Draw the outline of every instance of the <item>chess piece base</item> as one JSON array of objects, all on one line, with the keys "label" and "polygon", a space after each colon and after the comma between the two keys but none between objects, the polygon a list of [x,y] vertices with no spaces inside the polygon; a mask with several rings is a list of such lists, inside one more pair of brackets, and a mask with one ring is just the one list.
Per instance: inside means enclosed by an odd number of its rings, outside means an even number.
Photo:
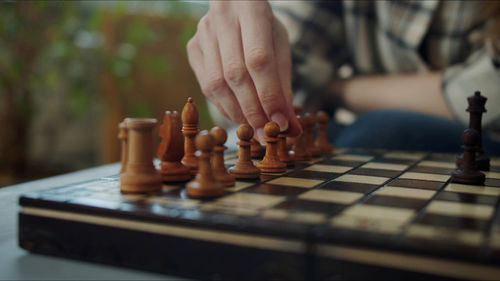
[{"label": "chess piece base", "polygon": [[151,173],[139,173],[141,174],[134,173],[130,173],[130,171],[121,177],[120,182],[120,189],[122,193],[138,193],[157,192],[162,189],[162,179],[160,175],[155,172]]},{"label": "chess piece base", "polygon": [[266,163],[262,163],[265,161],[261,161],[261,162],[257,164],[257,166],[260,170],[262,172],[273,173],[277,173],[286,172],[286,164],[280,161],[266,161]]},{"label": "chess piece base", "polygon": [[172,162],[162,161],[160,164],[161,168],[159,172],[164,182],[180,182],[187,181],[191,179],[191,176],[190,169],[187,167],[178,162]]},{"label": "chess piece base", "polygon": [[220,196],[224,194],[224,187],[221,183],[217,182],[201,182],[196,179],[186,184],[186,192],[189,197],[198,198],[209,198],[216,197]]},{"label": "chess piece base", "polygon": [[250,166],[240,167],[234,166],[228,169],[228,171],[237,179],[252,179],[259,178],[261,172],[260,169],[254,166]]},{"label": "chess piece base", "polygon": [[483,185],[485,181],[485,175],[482,173],[478,171],[466,171],[459,169],[452,172],[451,181],[451,182],[464,184],[477,185]]}]

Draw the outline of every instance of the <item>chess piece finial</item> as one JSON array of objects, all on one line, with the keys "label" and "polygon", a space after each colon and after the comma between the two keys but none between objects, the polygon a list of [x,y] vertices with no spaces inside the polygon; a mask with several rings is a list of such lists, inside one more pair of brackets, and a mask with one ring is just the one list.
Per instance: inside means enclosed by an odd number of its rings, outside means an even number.
[{"label": "chess piece finial", "polygon": [[264,127],[264,133],[266,136],[265,140],[266,142],[266,153],[262,161],[258,163],[257,167],[263,172],[278,173],[286,171],[286,164],[280,161],[277,149],[278,141],[277,137],[280,133],[280,129],[279,125],[275,122],[270,121],[266,123]]},{"label": "chess piece finial", "polygon": [[190,180],[191,176],[189,168],[181,163],[184,153],[184,138],[181,132],[182,125],[180,116],[177,111],[169,112],[171,111],[166,111],[164,115],[163,122],[159,130],[159,135],[162,139],[157,150],[157,157],[161,159],[159,173],[160,173],[164,182],[177,182]]},{"label": "chess piece finial", "polygon": [[319,111],[317,114],[317,120],[318,128],[316,142],[315,141],[316,146],[320,149],[322,153],[327,154],[332,153],[334,149],[333,145],[332,145],[328,142],[326,132],[328,124],[329,118],[328,114],[327,113],[323,111]]},{"label": "chess piece finial", "polygon": [[312,156],[310,152],[307,148],[307,131],[306,133],[307,121],[308,123],[306,116],[302,117],[301,116],[297,116],[297,118],[302,128],[302,134],[297,137],[296,137],[293,149],[294,153],[295,160],[298,161],[308,161],[312,160]]},{"label": "chess piece finial", "polygon": [[485,175],[479,171],[475,159],[477,149],[479,148],[477,144],[479,143],[480,137],[479,133],[475,129],[469,128],[464,131],[462,138],[464,145],[461,147],[463,151],[463,158],[459,168],[452,173],[451,181],[457,183],[477,185],[483,185],[485,180]]},{"label": "chess piece finial", "polygon": [[253,130],[251,126],[247,124],[241,124],[237,130],[237,137],[241,140],[237,144],[239,145],[238,152],[238,160],[234,167],[229,168],[229,172],[238,179],[252,179],[260,177],[260,171],[253,163],[251,159],[251,154],[250,150],[251,140],[254,134]]},{"label": "chess piece finial", "polygon": [[128,144],[128,159],[126,171],[120,180],[120,188],[122,193],[139,193],[160,191],[162,187],[162,181],[161,177],[157,172],[153,164],[153,129],[157,122],[157,119],[143,118],[126,118],[125,123],[128,130],[129,143]]},{"label": "chess piece finial", "polygon": [[189,197],[200,198],[208,198],[220,196],[224,194],[224,186],[220,183],[216,181],[211,168],[211,155],[215,142],[213,136],[208,131],[204,130],[195,138],[195,142],[197,149],[201,151],[199,162],[198,172],[194,180],[191,181],[186,184],[186,192]]},{"label": "chess piece finial", "polygon": [[196,151],[195,142],[195,138],[199,131],[198,125],[199,117],[198,111],[191,97],[189,97],[183,109],[181,114],[182,122],[182,133],[185,138],[184,152],[184,156],[182,159],[182,163],[189,168],[192,175],[197,174],[198,162],[198,157],[195,155]]},{"label": "chess piece finial", "polygon": [[214,174],[216,181],[220,182],[226,187],[230,187],[235,185],[235,178],[227,172],[224,163],[224,152],[227,148],[224,145],[227,140],[227,132],[222,128],[216,126],[211,129],[210,133],[213,137],[215,141],[215,146],[213,150],[212,163],[212,170]]},{"label": "chess piece finial", "polygon": [[119,129],[118,139],[120,140],[121,144],[121,168],[120,173],[124,173],[126,171],[126,167],[128,160],[128,134],[126,126],[125,121],[123,121],[118,125]]}]

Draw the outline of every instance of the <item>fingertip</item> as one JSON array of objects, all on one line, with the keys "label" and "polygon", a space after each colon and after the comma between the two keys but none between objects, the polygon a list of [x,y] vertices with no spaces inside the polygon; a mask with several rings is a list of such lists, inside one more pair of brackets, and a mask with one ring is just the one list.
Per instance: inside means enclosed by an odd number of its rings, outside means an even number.
[{"label": "fingertip", "polygon": [[258,128],[256,131],[255,138],[262,144],[260,145],[265,145],[264,137],[265,137],[264,133],[264,129],[262,128]]}]

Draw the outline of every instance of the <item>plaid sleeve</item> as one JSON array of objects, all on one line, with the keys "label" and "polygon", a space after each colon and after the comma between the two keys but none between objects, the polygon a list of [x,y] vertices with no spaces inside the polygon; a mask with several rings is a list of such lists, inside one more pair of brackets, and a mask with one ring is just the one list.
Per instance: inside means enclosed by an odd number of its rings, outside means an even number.
[{"label": "plaid sleeve", "polygon": [[335,75],[335,68],[346,56],[342,56],[343,52],[339,51],[339,48],[345,49],[343,37],[342,16],[342,3],[339,1],[323,2],[309,1],[271,1],[273,9],[276,16],[284,25],[288,32],[291,46],[293,70],[293,86],[294,92],[300,89],[318,89],[328,84]]}]

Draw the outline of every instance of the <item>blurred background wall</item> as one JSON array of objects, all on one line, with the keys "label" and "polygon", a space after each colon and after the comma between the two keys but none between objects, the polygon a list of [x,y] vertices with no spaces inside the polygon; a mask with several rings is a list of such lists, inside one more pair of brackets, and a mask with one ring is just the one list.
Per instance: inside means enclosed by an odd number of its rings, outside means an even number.
[{"label": "blurred background wall", "polygon": [[208,3],[201,1],[190,2],[182,1],[3,1],[0,10],[0,187],[19,182],[112,162],[119,161],[119,149],[117,124],[126,117],[155,117],[160,121],[165,110],[181,110],[188,96],[194,96],[200,112],[200,128],[208,128],[212,125],[205,102],[187,60],[185,45],[196,30],[197,20],[208,10]]}]

